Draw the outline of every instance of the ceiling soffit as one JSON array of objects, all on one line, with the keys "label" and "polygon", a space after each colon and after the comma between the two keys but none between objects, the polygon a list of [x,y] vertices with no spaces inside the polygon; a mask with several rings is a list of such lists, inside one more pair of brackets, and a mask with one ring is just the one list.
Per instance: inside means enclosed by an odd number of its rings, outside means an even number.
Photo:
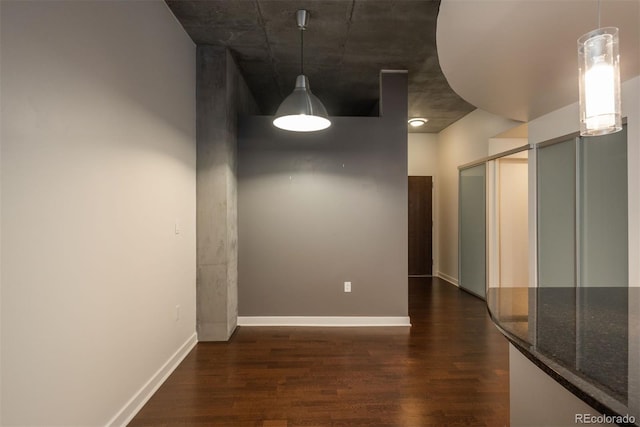
[{"label": "ceiling soffit", "polygon": [[[438,22],[437,39],[440,63],[451,87],[466,100],[481,109],[519,121],[528,121],[577,101],[578,90],[577,38],[597,27],[597,0],[538,1],[534,0],[493,1],[463,0],[442,0]],[[601,27],[617,26],[620,30],[621,81],[640,75],[640,0],[608,0],[601,3]]]}]

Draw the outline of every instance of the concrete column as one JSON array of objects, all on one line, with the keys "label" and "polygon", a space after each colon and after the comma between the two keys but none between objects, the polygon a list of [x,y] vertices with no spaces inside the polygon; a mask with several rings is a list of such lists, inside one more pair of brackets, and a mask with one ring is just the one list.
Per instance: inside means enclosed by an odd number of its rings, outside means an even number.
[{"label": "concrete column", "polygon": [[237,271],[237,203],[236,160],[237,155],[236,138],[236,101],[237,71],[233,59],[225,48],[198,45],[197,52],[197,247],[197,331],[199,341],[227,341],[237,326]]}]

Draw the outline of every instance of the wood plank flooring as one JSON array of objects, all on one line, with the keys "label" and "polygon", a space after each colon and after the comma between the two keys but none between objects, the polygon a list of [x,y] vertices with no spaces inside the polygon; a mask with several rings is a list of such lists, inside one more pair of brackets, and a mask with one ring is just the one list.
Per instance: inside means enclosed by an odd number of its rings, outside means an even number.
[{"label": "wood plank flooring", "polygon": [[133,420],[129,426],[197,426],[292,427],[296,426],[349,427],[507,426],[509,416],[507,340],[495,329],[488,317],[484,302],[439,279],[411,278],[409,283],[411,328],[326,328],[240,327],[228,343],[199,343]]}]

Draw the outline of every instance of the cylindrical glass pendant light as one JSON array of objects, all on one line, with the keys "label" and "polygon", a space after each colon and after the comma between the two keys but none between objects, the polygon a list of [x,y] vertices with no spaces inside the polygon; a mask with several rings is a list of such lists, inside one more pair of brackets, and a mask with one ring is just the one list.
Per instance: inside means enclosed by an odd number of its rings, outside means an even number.
[{"label": "cylindrical glass pendant light", "polygon": [[614,27],[607,27],[594,30],[578,38],[580,115],[580,134],[584,136],[602,135],[622,130],[620,87],[619,46],[618,29]]}]

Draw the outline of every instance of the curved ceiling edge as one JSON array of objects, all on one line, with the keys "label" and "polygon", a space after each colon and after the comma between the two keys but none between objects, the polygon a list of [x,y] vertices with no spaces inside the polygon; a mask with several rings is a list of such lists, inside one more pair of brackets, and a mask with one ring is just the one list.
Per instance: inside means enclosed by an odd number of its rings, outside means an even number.
[{"label": "curved ceiling edge", "polygon": [[[489,112],[519,121],[528,121],[578,101],[577,68],[577,39],[583,34],[597,27],[597,0],[548,1],[528,0],[497,1],[493,0],[442,0],[438,17],[436,42],[441,68],[452,89],[466,101]],[[601,26],[618,26],[620,33],[621,81],[640,75],[640,1],[610,0],[601,3]]]}]

